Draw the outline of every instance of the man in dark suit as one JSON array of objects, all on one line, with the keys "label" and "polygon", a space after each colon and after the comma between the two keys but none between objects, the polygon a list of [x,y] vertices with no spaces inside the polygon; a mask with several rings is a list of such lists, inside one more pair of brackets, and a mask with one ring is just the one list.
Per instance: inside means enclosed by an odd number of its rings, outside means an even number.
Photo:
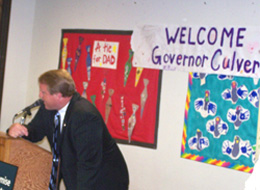
[{"label": "man in dark suit", "polygon": [[[52,186],[50,181],[50,189],[59,189],[59,183],[62,177],[67,190],[127,190],[129,182],[128,170],[124,159],[118,147],[108,131],[100,113],[89,101],[83,98],[76,91],[74,81],[68,72],[64,70],[52,70],[44,73],[39,77],[39,86],[40,90],[39,95],[43,102],[35,116],[29,124],[25,126],[17,123],[13,124],[8,130],[8,134],[15,138],[21,136],[33,142],[41,141],[46,135],[54,153],[57,146],[58,153],[59,169],[57,183]],[[57,141],[54,142],[54,117],[59,111],[61,122]]]}]

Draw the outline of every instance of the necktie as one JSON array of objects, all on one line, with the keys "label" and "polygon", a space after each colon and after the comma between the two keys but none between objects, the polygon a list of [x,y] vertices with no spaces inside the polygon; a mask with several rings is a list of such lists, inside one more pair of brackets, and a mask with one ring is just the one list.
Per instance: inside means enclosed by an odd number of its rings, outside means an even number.
[{"label": "necktie", "polygon": [[60,128],[60,116],[59,112],[57,112],[54,118],[54,123],[55,127],[53,135],[53,150],[52,148],[53,157],[52,168],[51,173],[49,186],[49,190],[56,190],[57,186],[57,174],[59,162],[59,156],[58,143],[58,139]]}]

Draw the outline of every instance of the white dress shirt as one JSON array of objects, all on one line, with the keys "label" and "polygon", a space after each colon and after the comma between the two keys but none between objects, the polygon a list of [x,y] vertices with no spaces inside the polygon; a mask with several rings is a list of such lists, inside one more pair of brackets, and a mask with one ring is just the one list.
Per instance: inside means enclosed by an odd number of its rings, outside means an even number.
[{"label": "white dress shirt", "polygon": [[60,133],[62,133],[63,125],[64,120],[67,109],[70,102],[68,102],[64,107],[59,110],[58,111],[60,115]]}]

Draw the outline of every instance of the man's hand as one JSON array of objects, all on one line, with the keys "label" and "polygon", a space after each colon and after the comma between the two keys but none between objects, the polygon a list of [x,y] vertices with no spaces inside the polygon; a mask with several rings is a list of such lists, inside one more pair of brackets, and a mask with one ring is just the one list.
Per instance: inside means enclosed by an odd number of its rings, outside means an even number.
[{"label": "man's hand", "polygon": [[8,131],[8,135],[10,135],[10,136],[15,138],[23,136],[28,136],[28,131],[26,127],[18,123],[13,123],[15,124],[12,124]]}]

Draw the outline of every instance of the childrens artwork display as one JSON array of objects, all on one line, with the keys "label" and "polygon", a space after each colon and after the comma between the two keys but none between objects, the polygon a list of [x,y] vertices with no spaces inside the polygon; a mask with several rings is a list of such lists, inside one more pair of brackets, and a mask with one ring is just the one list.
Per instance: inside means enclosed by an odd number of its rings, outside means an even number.
[{"label": "childrens artwork display", "polygon": [[110,133],[117,142],[127,144],[152,148],[156,148],[157,142],[158,119],[160,94],[161,76],[162,72],[154,69],[146,69],[139,67],[132,67],[132,60],[134,53],[131,49],[130,43],[132,31],[91,30],[74,30],[64,29],[62,32],[59,67],[67,70],[72,76],[75,82],[77,90],[82,96],[94,104],[98,109],[102,115]]},{"label": "childrens artwork display", "polygon": [[181,157],[214,165],[251,173],[253,169],[255,161],[257,128],[258,119],[259,97],[259,89],[260,85],[257,79],[243,77],[239,77],[223,75],[195,73],[189,73],[189,81],[186,102],[184,127],[181,153]]}]

